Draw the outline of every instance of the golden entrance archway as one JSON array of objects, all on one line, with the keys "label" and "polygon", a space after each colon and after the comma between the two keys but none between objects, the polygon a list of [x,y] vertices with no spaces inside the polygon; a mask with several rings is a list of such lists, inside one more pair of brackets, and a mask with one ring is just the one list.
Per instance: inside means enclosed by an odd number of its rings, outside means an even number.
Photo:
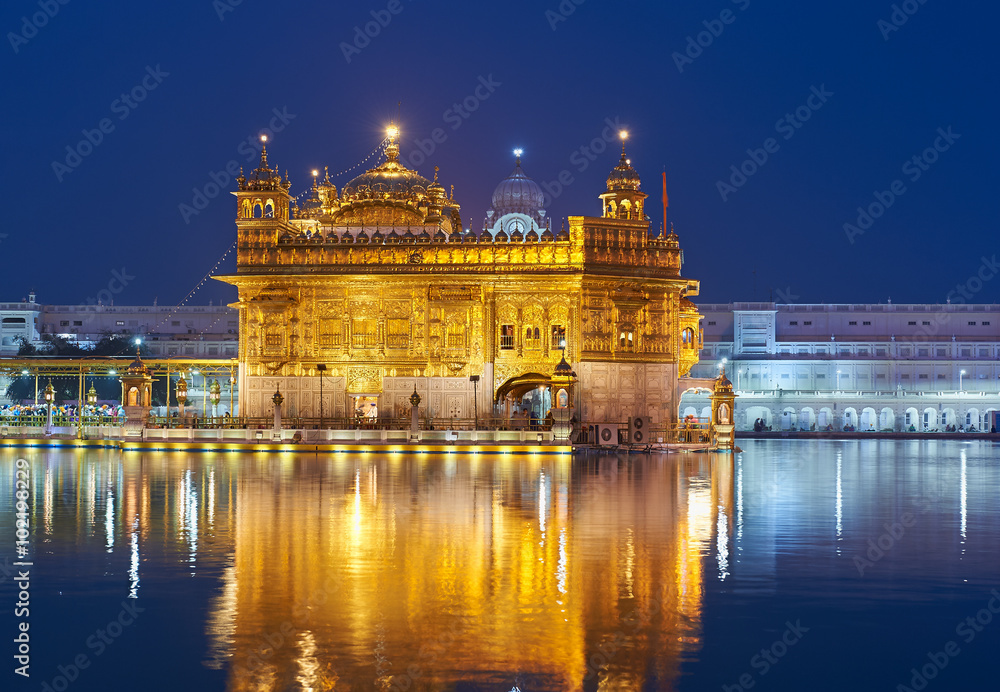
[{"label": "golden entrance archway", "polygon": [[[495,398],[495,405],[498,414],[509,420],[516,409],[516,404],[526,395],[534,391],[544,392],[550,389],[551,382],[550,376],[537,373],[526,373],[506,380],[496,391]],[[543,417],[547,411],[538,411],[539,417]]]}]

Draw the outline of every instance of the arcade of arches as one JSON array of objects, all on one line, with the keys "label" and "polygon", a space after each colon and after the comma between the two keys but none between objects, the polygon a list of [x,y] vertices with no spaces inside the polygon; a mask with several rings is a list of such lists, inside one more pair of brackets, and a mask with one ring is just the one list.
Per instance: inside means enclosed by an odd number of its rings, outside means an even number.
[{"label": "arcade of arches", "polygon": [[749,403],[737,408],[737,423],[740,430],[754,430],[755,423],[761,422],[764,430],[777,431],[848,431],[871,432],[938,432],[955,431],[990,432],[993,412],[998,410],[997,406],[987,407],[900,407],[834,404],[818,406],[787,406],[775,408]]}]

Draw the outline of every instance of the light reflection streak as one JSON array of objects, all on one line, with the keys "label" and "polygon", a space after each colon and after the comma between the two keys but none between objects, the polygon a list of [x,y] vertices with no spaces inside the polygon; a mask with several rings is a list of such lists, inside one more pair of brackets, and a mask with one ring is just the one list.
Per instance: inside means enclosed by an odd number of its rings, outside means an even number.
[{"label": "light reflection streak", "polygon": [[[843,540],[842,534],[843,530],[842,519],[843,521],[843,504],[842,481],[842,452],[838,450],[837,455],[836,471],[837,475],[836,482],[836,534],[838,542]],[[838,544],[836,551],[838,555],[841,554],[841,548]]]},{"label": "light reflection streak", "polygon": [[95,523],[96,501],[96,465],[90,465],[86,486],[86,495],[87,520],[88,536]]},{"label": "light reflection streak", "polygon": [[633,528],[629,527],[627,531],[628,535],[626,546],[625,581],[626,592],[627,598],[634,598],[634,584],[636,556],[635,543],[635,533]]},{"label": "light reflection streak", "polygon": [[729,552],[728,549],[728,518],[725,511],[725,505],[721,502],[718,507],[717,532],[717,560],[719,568],[719,577],[720,581],[724,581],[729,576],[728,565]]},{"label": "light reflection streak", "polygon": [[[198,546],[198,495],[193,483],[193,473],[189,468],[185,473],[182,499],[180,508],[183,516],[183,528],[189,543],[189,563],[193,569],[196,561]],[[190,575],[194,576],[195,572],[193,570]]]},{"label": "light reflection streak", "polygon": [[742,551],[742,545],[740,545],[743,534],[743,477],[742,454],[737,455],[737,471],[736,494],[737,530],[736,536],[737,546],[737,551]]},{"label": "light reflection streak", "polygon": [[215,500],[215,470],[213,467],[209,472],[209,480],[208,495],[207,499],[208,503],[207,514],[208,523],[210,528],[214,528]]},{"label": "light reflection streak", "polygon": [[544,471],[540,471],[538,505],[539,528],[542,538],[540,545],[544,547],[545,540],[546,522],[545,510],[546,502],[546,479]]},{"label": "light reflection streak", "polygon": [[[562,594],[566,594],[567,564],[568,561],[566,549],[566,527],[560,528],[558,543],[559,543],[559,555],[556,572],[557,576],[557,590]],[[560,605],[563,603],[559,601]]]},{"label": "light reflection streak", "polygon": [[139,576],[139,565],[140,561],[139,550],[139,537],[138,533],[139,523],[138,516],[133,521],[131,536],[131,556],[129,573],[130,585],[129,598],[138,598]]},{"label": "light reflection streak", "polygon": [[105,520],[106,542],[107,553],[113,552],[114,540],[114,497],[113,492],[109,482],[109,487],[107,492],[106,513]]},{"label": "light reflection streak", "polygon": [[353,514],[355,534],[359,534],[361,530],[362,515],[361,510],[360,470],[360,468],[357,468],[355,474],[354,503],[354,510]]},{"label": "light reflection streak", "polygon": [[50,468],[46,468],[44,478],[44,507],[43,511],[44,531],[45,535],[51,535],[52,530],[54,485],[52,478],[52,472]]},{"label": "light reflection streak", "polygon": [[234,640],[238,610],[238,582],[234,555],[230,554],[223,572],[221,593],[213,599],[210,606],[206,630],[209,640],[208,659],[202,663],[208,668],[217,670],[223,668],[233,656]]},{"label": "light reflection streak", "polygon": [[960,518],[961,554],[965,554],[965,546],[967,535],[967,464],[966,449],[960,451],[961,468],[960,473]]},{"label": "light reflection streak", "polygon": [[296,661],[298,672],[296,679],[300,689],[306,692],[312,692],[320,688],[321,681],[321,666],[317,657],[318,648],[312,631],[305,631],[298,640],[300,655]]}]

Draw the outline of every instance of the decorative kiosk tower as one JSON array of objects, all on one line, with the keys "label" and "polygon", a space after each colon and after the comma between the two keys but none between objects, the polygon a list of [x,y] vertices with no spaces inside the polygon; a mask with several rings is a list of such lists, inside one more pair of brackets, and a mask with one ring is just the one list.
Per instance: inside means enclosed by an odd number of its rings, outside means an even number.
[{"label": "decorative kiosk tower", "polygon": [[138,437],[142,435],[142,431],[151,409],[151,387],[153,380],[149,370],[142,360],[137,346],[136,358],[129,366],[121,378],[123,393],[123,406],[126,416],[124,431],[125,437]]},{"label": "decorative kiosk tower", "polygon": [[714,437],[717,449],[727,451],[733,451],[735,447],[734,438],[734,427],[735,395],[732,383],[727,379],[724,367],[716,381],[710,398],[711,404],[711,419]]}]

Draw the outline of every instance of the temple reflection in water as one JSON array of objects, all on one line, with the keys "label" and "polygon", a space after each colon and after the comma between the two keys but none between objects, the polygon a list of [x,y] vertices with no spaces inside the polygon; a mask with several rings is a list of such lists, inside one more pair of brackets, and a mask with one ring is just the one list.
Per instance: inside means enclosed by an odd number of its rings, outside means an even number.
[{"label": "temple reflection in water", "polygon": [[664,689],[677,677],[682,656],[700,649],[704,571],[711,567],[713,579],[725,579],[733,515],[733,458],[704,455],[656,460],[607,457],[587,462],[540,457],[358,456],[308,460],[280,457],[220,455],[164,456],[102,452],[98,461],[93,454],[40,454],[33,464],[39,530],[51,541],[118,555],[130,565],[119,587],[130,596],[143,598],[147,557],[164,558],[178,577],[211,573],[222,578],[206,606],[204,666],[225,672],[228,690],[341,689],[449,689],[460,680],[486,689],[639,689],[648,683]]},{"label": "temple reflection in water", "polygon": [[439,457],[425,459],[342,460],[319,463],[309,477],[258,476],[239,481],[235,504],[235,552],[222,592],[212,606],[210,660],[231,665],[231,690],[284,689],[292,683],[314,689],[437,689],[457,679],[499,684],[531,681],[531,689],[578,689],[583,687],[591,658],[610,689],[638,689],[649,674],[666,681],[676,676],[682,650],[699,645],[703,558],[710,552],[718,518],[731,517],[731,460],[672,463],[602,461],[605,466],[573,469],[565,461],[457,461]]}]

